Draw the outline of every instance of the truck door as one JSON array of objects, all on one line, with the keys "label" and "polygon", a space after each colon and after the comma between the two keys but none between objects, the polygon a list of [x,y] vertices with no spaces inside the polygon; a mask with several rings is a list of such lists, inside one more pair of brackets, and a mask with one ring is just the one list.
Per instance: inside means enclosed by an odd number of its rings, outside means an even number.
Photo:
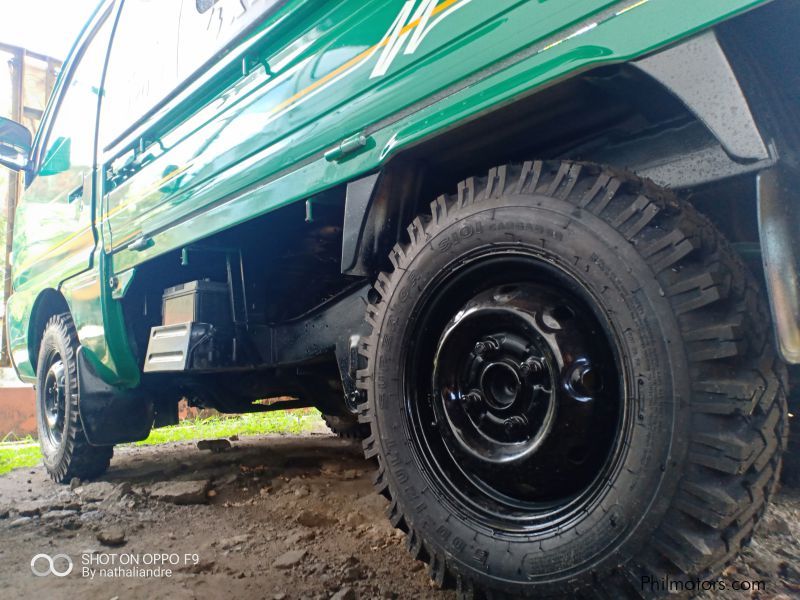
[{"label": "truck door", "polygon": [[41,281],[46,285],[56,285],[69,277],[89,268],[95,244],[92,213],[93,206],[96,132],[103,66],[106,58],[112,26],[113,4],[108,2],[101,12],[88,26],[73,58],[69,59],[55,92],[56,96],[43,120],[34,155],[35,164],[32,181],[22,197],[16,213],[15,230],[14,283],[17,288],[30,279],[47,277]]},{"label": "truck door", "polygon": [[[176,150],[167,135],[176,128],[186,135],[178,126],[202,107],[207,97],[181,101],[175,99],[188,84],[213,68],[227,45],[244,30],[253,26],[270,11],[284,4],[285,0],[124,0],[109,60],[107,80],[107,99],[100,118],[100,147],[107,162],[104,207],[103,241],[107,251],[112,251],[131,242],[154,222],[154,217],[165,210],[164,201],[181,182],[180,174],[186,169],[186,157]],[[140,44],[143,31],[147,32],[148,44]],[[163,159],[146,168],[157,156]]]}]

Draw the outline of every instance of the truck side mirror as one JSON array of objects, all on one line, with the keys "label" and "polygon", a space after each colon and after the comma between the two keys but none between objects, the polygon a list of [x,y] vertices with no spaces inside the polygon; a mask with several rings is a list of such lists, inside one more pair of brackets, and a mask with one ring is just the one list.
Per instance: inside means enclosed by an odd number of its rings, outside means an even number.
[{"label": "truck side mirror", "polygon": [[32,137],[30,131],[23,126],[9,119],[0,117],[0,164],[1,164],[15,171],[23,170],[27,168],[30,156],[32,141]]}]

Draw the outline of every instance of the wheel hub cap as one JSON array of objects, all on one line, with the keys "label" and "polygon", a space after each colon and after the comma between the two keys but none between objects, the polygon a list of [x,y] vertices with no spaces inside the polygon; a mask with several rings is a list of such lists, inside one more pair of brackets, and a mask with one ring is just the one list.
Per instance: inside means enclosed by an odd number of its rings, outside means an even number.
[{"label": "wheel hub cap", "polygon": [[417,454],[430,475],[431,485],[440,488],[453,503],[497,530],[536,531],[573,517],[603,489],[604,476],[620,451],[620,431],[627,426],[627,403],[618,362],[616,335],[592,294],[572,273],[524,251],[492,248],[468,258],[430,284],[414,316],[403,361],[406,408]]},{"label": "wheel hub cap", "polygon": [[490,465],[511,465],[526,461],[542,447],[551,435],[559,412],[572,410],[576,404],[591,404],[599,400],[603,387],[603,374],[588,351],[585,337],[591,329],[579,316],[577,308],[542,286],[526,284],[500,286],[476,296],[451,319],[440,338],[434,359],[433,388],[439,426],[452,453]]},{"label": "wheel hub cap", "polygon": [[45,404],[44,411],[45,422],[52,438],[57,444],[60,440],[63,429],[66,407],[66,377],[65,368],[63,362],[60,358],[55,358],[46,375],[44,386],[44,400]]}]

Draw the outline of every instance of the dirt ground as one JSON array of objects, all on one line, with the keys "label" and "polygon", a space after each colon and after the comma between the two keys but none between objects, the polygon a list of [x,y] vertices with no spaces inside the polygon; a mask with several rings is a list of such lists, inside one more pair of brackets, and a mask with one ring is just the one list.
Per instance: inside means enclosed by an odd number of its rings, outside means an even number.
[{"label": "dirt ground", "polygon": [[[294,437],[266,436],[232,441],[232,448],[218,453],[198,449],[195,443],[119,448],[107,475],[99,482],[61,487],[48,481],[42,467],[15,471],[0,479],[0,592],[4,598],[78,598],[84,599],[173,598],[353,599],[357,598],[450,599],[455,595],[432,589],[424,567],[407,556],[402,537],[391,528],[384,516],[385,501],[371,491],[371,465],[363,459],[358,445],[321,434]],[[708,595],[704,598],[743,599],[800,598],[800,489],[784,488],[776,499],[752,545],[727,573],[727,580],[764,580],[767,592],[731,592]],[[32,575],[31,560],[39,553],[67,555],[73,562],[73,571],[64,577]],[[54,561],[56,571],[65,572],[69,565],[63,556]],[[35,566],[40,572],[49,569],[47,558],[39,557]]]}]

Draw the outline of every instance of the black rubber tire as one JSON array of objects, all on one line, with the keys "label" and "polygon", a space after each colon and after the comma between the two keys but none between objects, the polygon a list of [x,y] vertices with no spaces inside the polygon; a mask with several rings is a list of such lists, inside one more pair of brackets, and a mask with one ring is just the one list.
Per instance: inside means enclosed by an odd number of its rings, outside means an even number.
[{"label": "black rubber tire", "polygon": [[[665,190],[629,174],[586,164],[538,161],[492,169],[487,176],[460,182],[456,195],[438,197],[408,228],[408,240],[395,246],[389,257],[394,270],[379,274],[366,318],[373,332],[363,345],[359,385],[367,395],[360,418],[372,428],[364,444],[366,457],[377,459],[376,488],[391,501],[388,512],[392,524],[407,533],[407,545],[414,558],[427,562],[431,578],[442,587],[456,587],[464,598],[522,597],[633,598],[660,596],[661,592],[642,583],[645,576],[657,581],[707,579],[725,567],[748,541],[779,478],[781,454],[787,439],[786,372],[775,353],[767,309],[753,278],[719,232],[690,205]],[[408,423],[402,386],[406,338],[416,307],[434,278],[457,268],[464,256],[500,243],[528,248],[569,272],[599,298],[600,308],[622,335],[624,372],[633,374],[633,412],[621,462],[593,509],[560,529],[513,535],[492,529],[450,506],[439,484],[419,457]]]},{"label": "black rubber tire", "polygon": [[[47,324],[41,341],[37,367],[36,400],[38,433],[44,465],[50,477],[58,483],[69,483],[72,478],[89,479],[95,478],[106,471],[113,455],[113,446],[93,446],[89,444],[83,431],[79,413],[76,353],[78,346],[78,338],[72,318],[67,312],[51,318]],[[47,433],[47,426],[44,414],[44,388],[51,355],[55,351],[61,357],[65,368],[65,381],[66,397],[63,428],[60,443],[55,444]]]},{"label": "black rubber tire", "polygon": [[369,426],[359,422],[357,415],[332,415],[323,413],[322,417],[329,429],[340,438],[351,440],[362,440],[368,437],[370,431]]},{"label": "black rubber tire", "polygon": [[789,420],[789,437],[787,449],[784,455],[784,461],[782,473],[782,483],[788,486],[800,489],[800,430],[797,425],[800,425],[800,398],[797,394],[797,388],[793,379],[789,378],[792,385],[792,393],[789,399],[789,413],[794,416]]}]

